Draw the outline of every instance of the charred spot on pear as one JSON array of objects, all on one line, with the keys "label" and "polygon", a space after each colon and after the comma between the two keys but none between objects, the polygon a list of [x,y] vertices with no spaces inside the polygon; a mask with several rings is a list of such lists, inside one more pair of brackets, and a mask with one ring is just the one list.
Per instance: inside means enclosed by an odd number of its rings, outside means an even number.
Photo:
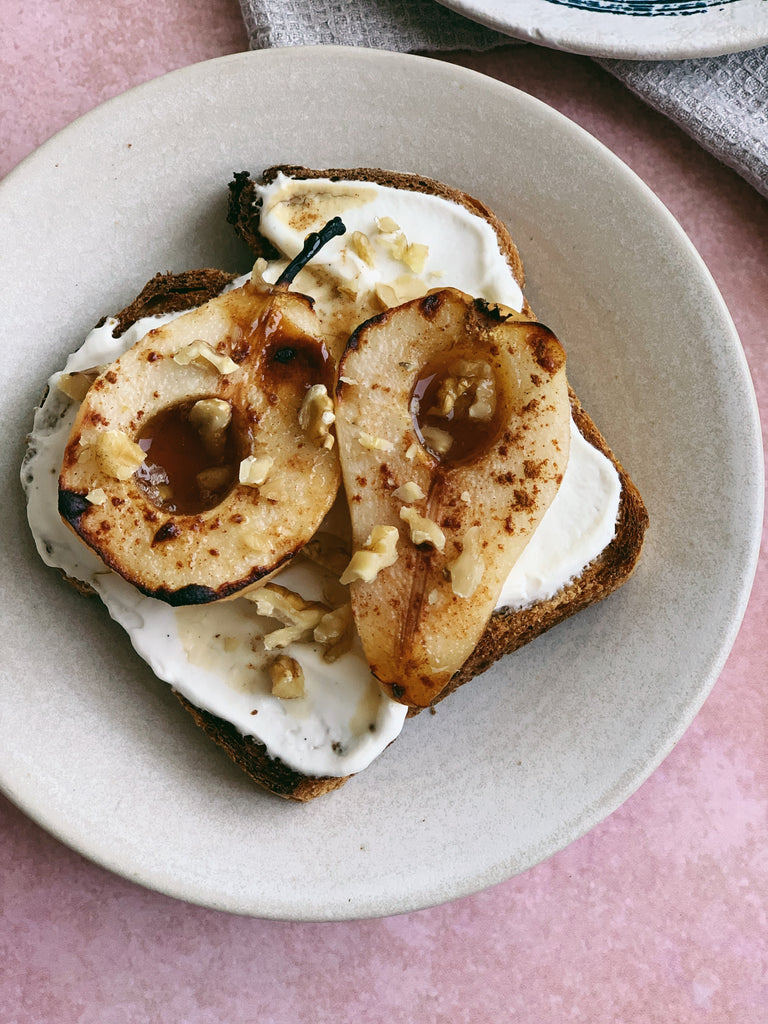
[{"label": "charred spot on pear", "polygon": [[94,381],[81,404],[66,447],[59,479],[59,509],[63,519],[109,566],[144,593],[173,605],[206,602],[228,597],[264,581],[282,566],[311,538],[334,500],[340,481],[339,457],[328,427],[320,442],[306,407],[308,397],[332,391],[333,370],[310,299],[288,289],[294,268],[272,287],[255,272],[242,287],[226,292],[164,326],[152,330]]},{"label": "charred spot on pear", "polygon": [[[563,349],[550,330],[503,307],[489,306],[455,289],[444,289],[387,311],[362,325],[351,338],[341,362],[337,390],[336,426],[356,555],[348,570],[355,619],[371,669],[392,698],[419,709],[432,703],[475,648],[496,605],[503,584],[554,497],[568,461],[570,415]],[[378,562],[371,540],[385,530],[396,543],[396,554]]]}]

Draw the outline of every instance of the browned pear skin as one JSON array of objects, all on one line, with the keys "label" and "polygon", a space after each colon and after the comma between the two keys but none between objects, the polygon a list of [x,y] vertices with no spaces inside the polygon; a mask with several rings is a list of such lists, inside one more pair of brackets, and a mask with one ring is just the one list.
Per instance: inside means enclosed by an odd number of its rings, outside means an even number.
[{"label": "browned pear skin", "polygon": [[[461,667],[484,632],[506,578],[553,499],[564,474],[569,452],[569,405],[564,351],[550,330],[503,307],[490,306],[454,289],[444,289],[390,310],[362,325],[351,338],[340,365],[337,393],[336,426],[345,487],[350,510],[355,551],[364,548],[375,525],[398,529],[397,561],[381,570],[372,582],[351,582],[354,616],[371,669],[391,698],[416,708],[428,707]],[[421,442],[413,398],[424,390],[429,378],[473,361],[487,366],[494,383],[495,409],[482,423],[445,421],[455,431],[455,445],[441,456]],[[405,506],[436,525],[444,538],[443,551],[421,539],[400,516]],[[464,562],[478,572],[467,586],[466,566],[455,562],[472,537]],[[409,482],[418,487],[398,491]]]},{"label": "browned pear skin", "polygon": [[[206,602],[233,595],[266,580],[311,538],[336,496],[341,476],[336,449],[321,446],[300,426],[299,413],[310,386],[323,383],[332,394],[333,368],[319,332],[311,300],[284,287],[268,286],[254,277],[241,287],[225,293],[149,333],[109,367],[92,384],[80,408],[65,451],[59,483],[59,508],[63,518],[105,563],[146,594],[175,605]],[[103,432],[125,435],[133,444],[146,434],[149,425],[203,399],[215,399],[230,406],[228,483],[213,507],[175,511],[150,498],[136,473],[116,480],[95,457]],[[261,485],[239,483],[239,464],[249,457],[272,459]],[[188,359],[200,344],[222,362],[218,368],[205,358]],[[102,490],[106,499],[94,505],[87,496]]]}]

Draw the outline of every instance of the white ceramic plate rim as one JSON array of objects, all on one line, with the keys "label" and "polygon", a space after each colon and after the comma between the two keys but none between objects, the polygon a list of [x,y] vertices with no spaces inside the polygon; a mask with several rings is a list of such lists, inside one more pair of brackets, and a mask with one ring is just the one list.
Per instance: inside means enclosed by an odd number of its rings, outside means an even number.
[{"label": "white ceramic plate rim", "polygon": [[[387,164],[465,183],[482,178],[481,196],[507,215],[508,174],[515,159],[526,186],[510,209],[528,265],[534,308],[558,320],[557,286],[546,292],[548,264],[570,275],[572,261],[556,248],[573,227],[583,247],[599,242],[620,263],[620,237],[599,224],[616,201],[630,220],[636,248],[661,264],[633,277],[630,286],[667,288],[678,328],[699,331],[706,386],[729,384],[721,437],[728,449],[725,470],[737,473],[743,486],[727,523],[700,540],[716,563],[726,557],[730,572],[715,596],[701,594],[701,556],[684,591],[711,624],[704,637],[687,635],[676,678],[661,681],[644,664],[660,657],[661,632],[640,662],[632,625],[638,605],[656,607],[657,573],[667,571],[665,545],[678,524],[659,502],[635,433],[615,423],[614,397],[573,354],[578,390],[634,472],[655,518],[639,574],[617,596],[554,631],[442,705],[436,719],[417,718],[388,753],[338,794],[298,809],[258,793],[187,721],[97,608],[73,594],[37,562],[18,501],[3,559],[4,578],[26,578],[26,589],[1,612],[9,650],[2,676],[5,706],[0,725],[0,783],[26,813],[69,845],[118,874],[176,897],[238,913],[297,920],[360,918],[409,911],[469,894],[530,867],[581,835],[622,803],[660,762],[683,733],[719,674],[742,618],[756,564],[762,511],[762,455],[757,410],[744,356],[726,309],[708,273],[677,223],[634,174],[585,132],[536,100],[475,73],[418,57],[350,49],[309,48],[236,55],[187,68],[146,84],[98,108],[49,141],[0,184],[0,215],[13,245],[14,265],[0,265],[5,300],[0,336],[15,339],[3,409],[21,438],[41,383],[100,312],[124,303],[154,270],[199,265],[211,252],[222,265],[244,255],[222,230],[220,186],[245,161],[305,160],[314,166]],[[572,175],[557,178],[562,194],[534,195],[551,155],[565,153],[581,167],[581,186],[598,188],[602,207],[587,220],[570,194]],[[470,138],[477,109],[491,110],[498,121],[496,166],[475,171],[477,143]],[[601,705],[563,742],[556,736],[592,697],[580,680],[602,666],[595,683],[617,720],[599,723]],[[262,119],[261,138],[251,143],[249,95],[268,95],[276,109]],[[24,277],[28,267],[43,267],[46,282],[37,323]],[[568,659],[573,688],[533,678],[560,657]],[[23,443],[3,453],[5,483],[13,494]],[[579,302],[568,292],[573,315],[572,341],[591,346],[594,332],[579,324]],[[649,393],[621,395],[622,414],[641,416]],[[679,390],[675,408],[661,407],[683,431],[691,427]],[[631,350],[613,355],[617,374],[637,370]],[[355,89],[342,122],[326,103]],[[133,190],[149,176],[154,188],[151,210]],[[430,95],[429,113],[413,112],[413,94]],[[447,136],[429,136],[437,112],[445,115]],[[526,221],[526,205],[550,218],[547,225]],[[605,280],[601,286],[622,296],[626,280]],[[466,142],[456,142],[453,126],[466,117]],[[605,319],[606,329],[620,339],[624,330]],[[655,325],[637,327],[655,344]],[[634,684],[617,698],[617,680]],[[665,628],[653,610],[652,630]],[[573,270],[586,286],[589,273]],[[168,232],[158,238],[158,217]],[[683,370],[667,367],[674,381]]]},{"label": "white ceramic plate rim", "polygon": [[608,58],[641,59],[681,59],[720,55],[754,48],[768,43],[768,17],[763,0],[730,0],[726,4],[709,6],[696,13],[671,13],[643,16],[597,10],[548,0],[438,0],[445,6],[487,27],[520,39],[567,51]]}]

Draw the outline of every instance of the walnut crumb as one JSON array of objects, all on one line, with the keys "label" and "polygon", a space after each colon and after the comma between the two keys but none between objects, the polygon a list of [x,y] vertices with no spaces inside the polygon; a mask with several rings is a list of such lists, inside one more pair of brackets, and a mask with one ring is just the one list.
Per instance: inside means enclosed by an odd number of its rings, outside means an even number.
[{"label": "walnut crumb", "polygon": [[428,544],[442,552],[445,546],[445,534],[434,521],[420,515],[413,507],[403,507],[400,511],[400,518],[410,526],[410,537],[413,545]]},{"label": "walnut crumb", "polygon": [[472,596],[481,582],[485,567],[481,554],[480,527],[472,526],[466,532],[462,541],[462,550],[458,557],[448,565],[451,578],[453,592],[459,597],[467,598]]},{"label": "walnut crumb", "polygon": [[225,375],[237,370],[237,365],[231,358],[216,351],[207,343],[202,340],[198,339],[185,346],[173,355],[173,359],[178,365],[185,366],[193,364],[214,369],[220,374]]},{"label": "walnut crumb", "polygon": [[302,667],[296,659],[283,655],[278,655],[269,665],[269,672],[271,683],[271,691],[273,695],[283,699],[298,699],[305,696],[305,679]]},{"label": "walnut crumb", "polygon": [[365,432],[360,432],[358,439],[359,444],[364,448],[375,451],[392,451],[395,445],[389,440],[371,435]]},{"label": "walnut crumb", "polygon": [[102,472],[109,477],[123,481],[129,479],[144,461],[145,453],[138,443],[134,443],[124,432],[117,430],[107,430],[99,433],[94,444],[95,455],[97,464]]},{"label": "walnut crumb", "polygon": [[395,526],[377,525],[372,530],[363,548],[353,553],[351,560],[341,577],[340,582],[345,585],[357,581],[369,583],[375,580],[380,570],[394,564],[397,560],[397,544],[399,537],[399,531]]},{"label": "walnut crumb", "polygon": [[366,264],[370,267],[374,267],[375,263],[375,257],[373,247],[367,235],[360,231],[355,231],[350,235],[349,245],[350,249]]},{"label": "walnut crumb", "polygon": [[248,600],[255,604],[258,614],[270,618],[274,618],[283,624],[283,628],[267,633],[263,638],[264,649],[269,650],[287,647],[290,643],[306,641],[311,639],[315,628],[329,609],[323,604],[306,600],[299,594],[275,583],[268,583],[256,590],[245,595]]},{"label": "walnut crumb", "polygon": [[409,481],[399,487],[393,491],[393,496],[407,504],[423,500],[425,498],[425,494],[419,485],[413,481]]},{"label": "walnut crumb", "polygon": [[103,371],[103,367],[95,367],[88,370],[71,373],[62,373],[57,382],[57,388],[74,401],[82,402],[96,377]]},{"label": "walnut crumb", "polygon": [[207,452],[214,456],[219,456],[225,449],[227,437],[227,429],[232,419],[232,410],[228,401],[216,398],[200,399],[193,405],[189,412],[189,422],[196,429]]},{"label": "walnut crumb", "polygon": [[266,455],[259,456],[249,456],[242,460],[239,467],[239,483],[246,486],[259,486],[265,483],[272,467],[274,463],[274,458]]},{"label": "walnut crumb", "polygon": [[310,387],[305,396],[298,414],[300,427],[309,435],[310,439],[323,448],[330,450],[334,444],[334,437],[329,430],[336,420],[332,401],[324,384],[315,384]]}]

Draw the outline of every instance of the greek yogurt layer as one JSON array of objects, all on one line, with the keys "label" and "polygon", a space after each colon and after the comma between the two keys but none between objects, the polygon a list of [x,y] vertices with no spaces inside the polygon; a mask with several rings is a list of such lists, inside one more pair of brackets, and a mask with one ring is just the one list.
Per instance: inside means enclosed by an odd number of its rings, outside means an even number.
[{"label": "greek yogurt layer", "polygon": [[[57,475],[78,405],[57,387],[62,374],[53,374],[45,402],[37,412],[21,477],[27,494],[29,522],[42,560],[92,587],[155,673],[198,707],[231,723],[238,731],[265,744],[269,754],[307,776],[344,776],[365,769],[400,732],[408,709],[385,696],[369,670],[357,638],[349,651],[330,664],[317,644],[290,644],[283,652],[299,661],[305,673],[305,697],[287,700],[272,696],[263,637],[275,628],[275,621],[258,615],[254,604],[243,598],[177,609],[145,596],[112,571],[62,523],[57,511]],[[399,301],[447,284],[520,310],[524,300],[487,222],[446,200],[367,184],[311,181],[311,191],[280,177],[262,190],[262,231],[289,259],[300,250],[305,234],[336,214],[343,217],[348,233],[332,243],[336,251],[325,252],[323,266],[301,274],[294,287],[311,295],[340,340],[365,317],[367,306]],[[502,590],[497,607],[521,608],[553,595],[601,552],[614,536],[620,491],[618,475],[608,459],[587,443],[572,423],[571,456],[558,494]],[[149,331],[183,313],[140,320],[118,339],[111,335],[117,321],[110,319],[92,332],[61,373],[70,374],[109,364]],[[273,580],[309,600],[322,600],[334,584],[317,566],[300,556]],[[399,232],[416,248],[411,267],[391,255],[392,238]],[[264,279],[274,281],[286,261],[278,261],[264,269]],[[356,235],[372,239],[374,258]],[[376,295],[381,283],[392,291]]]}]

